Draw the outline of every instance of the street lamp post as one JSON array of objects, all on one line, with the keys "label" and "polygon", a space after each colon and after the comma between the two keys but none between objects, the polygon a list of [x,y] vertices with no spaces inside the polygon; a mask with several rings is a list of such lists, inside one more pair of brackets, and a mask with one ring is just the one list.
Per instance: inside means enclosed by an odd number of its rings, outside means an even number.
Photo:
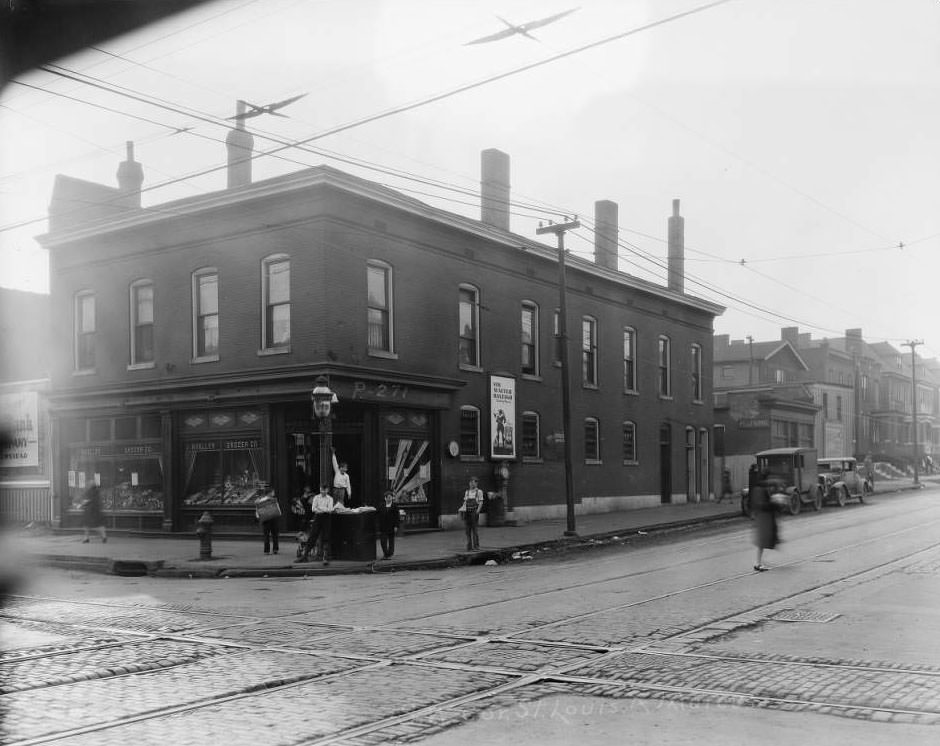
[{"label": "street lamp post", "polygon": [[332,436],[331,406],[338,402],[338,396],[330,389],[328,380],[326,376],[321,375],[316,380],[316,384],[311,393],[313,416],[317,420],[319,441],[319,479],[318,486],[324,484],[330,484]]}]

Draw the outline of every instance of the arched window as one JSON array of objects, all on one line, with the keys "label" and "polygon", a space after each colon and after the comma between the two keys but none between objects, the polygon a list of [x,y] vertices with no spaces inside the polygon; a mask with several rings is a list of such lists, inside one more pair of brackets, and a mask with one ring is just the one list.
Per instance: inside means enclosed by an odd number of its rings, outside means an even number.
[{"label": "arched window", "polygon": [[480,457],[481,451],[480,411],[477,407],[469,405],[463,405],[460,409],[460,455],[465,456]]},{"label": "arched window", "polygon": [[702,349],[700,345],[692,343],[690,351],[691,387],[692,400],[696,402],[701,402],[703,397],[702,384]]},{"label": "arched window", "polygon": [[387,356],[395,354],[394,320],[393,313],[393,276],[392,267],[383,261],[370,260],[367,265],[368,350],[371,355]]},{"label": "arched window", "polygon": [[96,300],[95,295],[90,289],[76,294],[75,298],[74,321],[74,343],[75,369],[81,371],[90,371],[95,369],[96,361],[95,351],[96,327]]},{"label": "arched window", "polygon": [[595,418],[589,417],[584,419],[584,457],[586,462],[598,462],[601,460],[600,455],[600,444],[599,421]]},{"label": "arched window", "polygon": [[480,294],[478,288],[467,284],[460,284],[459,289],[459,306],[458,310],[459,324],[459,366],[476,369],[481,366],[480,353],[479,324]]},{"label": "arched window", "polygon": [[623,332],[623,388],[625,392],[635,393],[637,390],[637,371],[636,348],[636,330],[631,327],[624,327]]},{"label": "arched window", "polygon": [[537,304],[530,301],[523,301],[521,305],[521,371],[523,375],[535,376],[539,375],[539,317]]},{"label": "arched window", "polygon": [[154,292],[153,283],[149,280],[138,280],[130,286],[130,366],[134,366],[151,367],[154,361]]},{"label": "arched window", "polygon": [[262,350],[282,350],[289,347],[291,339],[291,294],[290,279],[291,275],[290,258],[286,255],[280,254],[265,258],[262,262],[262,303],[263,309],[262,332]]},{"label": "arched window", "polygon": [[220,332],[219,303],[219,272],[214,268],[203,268],[193,273],[192,291],[193,319],[193,356],[196,361],[217,360],[219,354]]},{"label": "arched window", "polygon": [[671,397],[672,393],[671,388],[671,341],[667,336],[661,335],[658,339],[658,392],[661,397]]}]

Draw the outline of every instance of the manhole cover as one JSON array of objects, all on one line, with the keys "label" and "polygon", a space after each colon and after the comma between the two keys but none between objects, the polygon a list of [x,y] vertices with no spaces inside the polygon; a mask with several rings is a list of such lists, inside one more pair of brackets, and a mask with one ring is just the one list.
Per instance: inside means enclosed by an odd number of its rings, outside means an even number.
[{"label": "manhole cover", "polygon": [[774,615],[772,619],[777,621],[794,622],[801,622],[824,623],[831,621],[840,616],[838,613],[831,613],[803,610],[784,610]]}]

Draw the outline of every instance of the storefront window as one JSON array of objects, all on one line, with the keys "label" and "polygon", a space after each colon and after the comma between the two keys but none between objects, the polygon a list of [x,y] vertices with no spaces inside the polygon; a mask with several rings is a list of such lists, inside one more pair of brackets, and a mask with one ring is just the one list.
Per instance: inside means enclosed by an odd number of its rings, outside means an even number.
[{"label": "storefront window", "polygon": [[107,512],[147,512],[162,513],[164,501],[164,478],[163,459],[157,445],[129,445],[103,444],[86,446],[76,445],[69,449],[68,487],[69,491],[69,510],[80,510],[85,490],[93,483],[99,484],[103,510]]},{"label": "storefront window", "polygon": [[261,440],[257,438],[224,437],[189,441],[186,445],[184,460],[186,472],[184,505],[191,506],[215,505],[220,506],[252,506],[256,500],[268,491],[269,485],[267,479]]},{"label": "storefront window", "polygon": [[388,488],[394,493],[396,501],[401,505],[416,504],[427,504],[429,500],[428,490],[431,479],[430,441],[419,437],[397,436],[389,436],[386,441],[387,445],[386,456]]}]

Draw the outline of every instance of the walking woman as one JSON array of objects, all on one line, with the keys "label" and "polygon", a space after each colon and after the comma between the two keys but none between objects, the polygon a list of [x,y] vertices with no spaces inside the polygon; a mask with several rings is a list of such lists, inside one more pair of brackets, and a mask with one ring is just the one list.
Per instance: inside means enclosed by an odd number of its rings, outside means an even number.
[{"label": "walking woman", "polygon": [[90,539],[90,530],[94,528],[98,530],[102,543],[106,543],[107,539],[104,516],[102,510],[100,492],[96,483],[93,481],[86,491],[84,496],[83,511],[83,524],[84,534],[83,543],[88,543]]},{"label": "walking woman", "polygon": [[762,562],[763,553],[765,549],[775,549],[779,541],[779,537],[777,524],[776,509],[770,498],[770,492],[765,480],[766,474],[761,474],[760,479],[753,484],[750,491],[750,497],[755,525],[754,542],[757,549],[755,571],[762,572],[768,569]]}]

